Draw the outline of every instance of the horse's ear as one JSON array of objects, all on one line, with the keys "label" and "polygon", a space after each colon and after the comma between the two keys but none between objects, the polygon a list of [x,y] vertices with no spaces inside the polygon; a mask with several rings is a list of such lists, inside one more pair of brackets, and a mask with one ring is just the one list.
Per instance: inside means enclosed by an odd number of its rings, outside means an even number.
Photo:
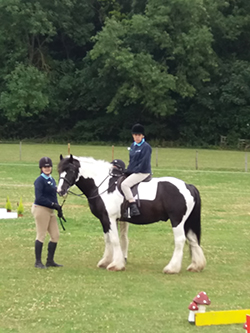
[{"label": "horse's ear", "polygon": [[70,156],[69,162],[73,164],[73,155],[71,153]]},{"label": "horse's ear", "polygon": [[62,154],[60,154],[60,160],[64,159],[63,158]]}]

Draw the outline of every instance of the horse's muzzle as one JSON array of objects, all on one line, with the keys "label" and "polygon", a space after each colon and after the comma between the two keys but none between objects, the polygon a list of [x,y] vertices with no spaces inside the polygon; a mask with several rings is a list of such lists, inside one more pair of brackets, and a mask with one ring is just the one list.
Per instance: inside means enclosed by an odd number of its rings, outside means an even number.
[{"label": "horse's muzzle", "polygon": [[58,195],[62,197],[68,196],[67,195],[67,191],[63,190],[59,190],[61,191],[57,191]]}]

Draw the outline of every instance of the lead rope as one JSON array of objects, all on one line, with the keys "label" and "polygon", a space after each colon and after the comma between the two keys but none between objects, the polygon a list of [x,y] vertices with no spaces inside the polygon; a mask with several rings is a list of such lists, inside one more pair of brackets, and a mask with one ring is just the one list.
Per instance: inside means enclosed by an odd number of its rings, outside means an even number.
[{"label": "lead rope", "polygon": [[[59,218],[59,219],[61,226],[64,231],[66,230],[63,224],[62,220],[65,222],[67,222],[65,218],[64,217],[64,216],[60,217]],[[61,207],[62,208],[67,198],[67,195],[65,199],[64,199],[62,204]]]}]

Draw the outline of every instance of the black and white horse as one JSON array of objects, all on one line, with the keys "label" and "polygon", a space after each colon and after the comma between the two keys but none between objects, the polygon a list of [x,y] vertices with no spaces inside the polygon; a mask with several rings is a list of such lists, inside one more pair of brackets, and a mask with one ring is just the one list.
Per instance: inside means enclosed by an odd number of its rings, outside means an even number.
[{"label": "black and white horse", "polygon": [[203,270],[206,264],[206,260],[200,245],[201,223],[201,203],[199,193],[195,186],[186,183],[179,179],[171,177],[153,178],[148,182],[143,182],[138,185],[138,194],[140,201],[140,216],[125,219],[126,222],[121,222],[120,239],[118,233],[117,222],[122,220],[123,206],[124,198],[117,186],[117,178],[110,176],[110,171],[112,167],[111,163],[94,159],[90,157],[76,157],[71,155],[65,158],[60,156],[61,160],[58,166],[59,177],[58,190],[59,195],[65,196],[71,186],[76,185],[87,198],[91,211],[101,222],[103,228],[105,243],[105,249],[103,257],[98,263],[98,267],[106,268],[108,270],[120,271],[125,269],[128,247],[128,222],[136,224],[147,224],[170,219],[173,230],[175,246],[172,257],[168,265],[164,267],[163,272],[171,274],[180,272],[182,263],[184,245],[187,238],[189,244],[192,261],[187,270],[196,272]]}]

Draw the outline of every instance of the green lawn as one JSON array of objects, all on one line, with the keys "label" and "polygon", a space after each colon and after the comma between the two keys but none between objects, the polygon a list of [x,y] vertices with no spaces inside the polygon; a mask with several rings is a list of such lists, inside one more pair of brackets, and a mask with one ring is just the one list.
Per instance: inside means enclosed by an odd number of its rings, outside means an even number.
[{"label": "green lawn", "polygon": [[[142,332],[206,333],[243,332],[242,324],[227,326],[196,327],[188,323],[188,306],[194,296],[201,291],[206,291],[212,302],[207,311],[242,309],[250,308],[250,290],[249,286],[250,266],[250,229],[249,225],[250,199],[249,172],[245,172],[245,152],[198,150],[198,170],[195,169],[196,150],[182,149],[153,149],[152,163],[154,176],[174,176],[196,185],[202,196],[202,237],[201,241],[208,264],[202,273],[190,273],[185,270],[190,262],[188,246],[185,246],[182,272],[177,275],[164,275],[161,271],[171,258],[174,246],[171,226],[169,222],[162,222],[146,226],[130,225],[129,235],[130,241],[128,263],[125,272],[110,272],[97,268],[96,264],[103,255],[104,243],[101,224],[90,212],[85,198],[69,196],[64,208],[64,213],[67,220],[65,233],[61,229],[61,235],[56,254],[56,261],[63,264],[64,268],[41,270],[34,269],[34,248],[35,232],[34,221],[30,211],[34,197],[33,182],[39,174],[38,161],[44,155],[52,157],[55,166],[53,175],[57,179],[56,165],[60,154],[67,155],[67,145],[22,145],[22,157],[20,161],[19,145],[0,145],[0,207],[4,207],[8,195],[15,210],[18,200],[22,197],[25,211],[24,217],[14,220],[0,220],[0,332],[40,333],[71,332],[115,332],[119,333]],[[112,160],[112,148],[96,146],[71,146],[71,154],[108,160]],[[126,147],[114,147],[114,157],[123,159],[127,164],[128,154]],[[156,158],[158,154],[158,167],[156,167]],[[45,261],[46,250],[42,255]]]}]

